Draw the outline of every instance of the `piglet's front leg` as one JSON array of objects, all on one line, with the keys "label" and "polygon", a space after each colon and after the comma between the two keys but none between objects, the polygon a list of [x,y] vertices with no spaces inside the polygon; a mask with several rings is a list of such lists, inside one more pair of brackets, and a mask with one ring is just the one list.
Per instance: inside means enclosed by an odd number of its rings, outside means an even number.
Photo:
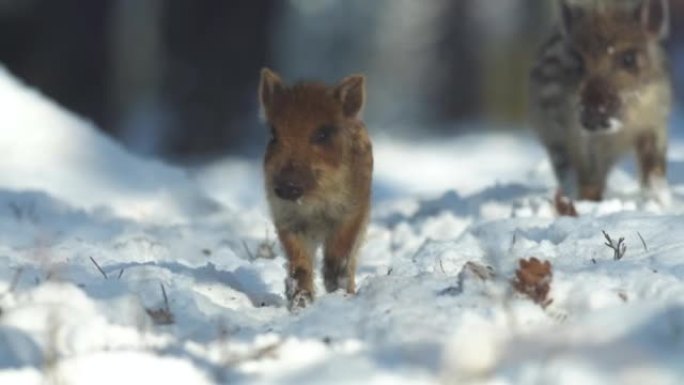
[{"label": "piglet's front leg", "polygon": [[312,270],[313,260],[313,254],[310,242],[300,234],[288,231],[279,231],[278,235],[287,255],[288,261],[288,265],[287,269],[288,275],[285,282],[286,288],[286,297],[288,301],[288,306],[290,310],[306,307],[313,301],[314,290]]},{"label": "piglet's front leg", "polygon": [[349,293],[355,293],[355,282],[356,256],[366,227],[368,215],[366,210],[351,216],[340,224],[332,233],[325,242],[323,272],[325,288],[329,293],[337,290],[343,288]]},{"label": "piglet's front leg", "polygon": [[667,139],[663,133],[665,129],[659,131],[655,131],[643,134],[638,137],[636,143],[636,150],[640,174],[640,182],[642,190],[647,197],[654,199],[666,206],[670,205],[672,199],[666,177],[666,147]]}]

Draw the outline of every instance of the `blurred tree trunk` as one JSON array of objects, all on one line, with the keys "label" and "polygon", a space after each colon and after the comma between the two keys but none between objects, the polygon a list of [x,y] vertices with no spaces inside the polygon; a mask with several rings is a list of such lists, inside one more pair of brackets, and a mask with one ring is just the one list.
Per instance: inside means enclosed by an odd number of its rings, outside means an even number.
[{"label": "blurred tree trunk", "polygon": [[118,0],[112,5],[109,50],[111,59],[109,88],[111,121],[118,130],[118,134],[127,145],[139,153],[157,154],[163,149],[164,143],[166,122],[164,118],[165,111],[161,98],[161,80],[164,68],[161,21],[164,0]]},{"label": "blurred tree trunk", "polygon": [[441,107],[438,103],[442,78],[448,70],[444,63],[438,63],[439,47],[443,31],[442,19],[450,1],[446,0],[436,0],[428,2],[418,2],[411,0],[385,0],[376,12],[376,30],[373,37],[373,48],[369,74],[379,86],[372,90],[376,95],[375,103],[372,107],[377,111],[372,117],[383,124],[392,126],[391,131],[406,130],[413,135],[426,135],[425,131],[435,126],[436,122],[442,122]]},{"label": "blurred tree trunk", "polygon": [[489,121],[501,126],[522,126],[527,121],[528,99],[528,75],[539,45],[547,38],[556,17],[551,11],[555,1],[523,0],[508,0],[504,9],[499,0],[480,0],[480,13],[477,17],[479,21],[478,25],[482,36],[482,49],[479,67],[482,68],[483,84],[482,96],[483,114]]},{"label": "blurred tree trunk", "polygon": [[56,100],[65,107],[93,120],[105,130],[111,129],[106,107],[108,103],[106,91],[109,65],[107,47],[108,20],[107,15],[113,0],[86,1],[78,0],[29,0],[2,3],[3,11],[0,15],[0,61],[15,74],[31,85],[38,88],[49,97]]},{"label": "blurred tree trunk", "polygon": [[443,15],[441,24],[443,28],[439,45],[437,63],[442,66],[443,75],[438,87],[435,97],[442,119],[449,121],[457,121],[477,118],[481,112],[482,106],[482,68],[479,60],[484,40],[482,34],[478,30],[472,17],[473,0],[450,1]]},{"label": "blurred tree trunk", "polygon": [[169,126],[166,132],[166,153],[188,156],[195,154],[216,154],[233,150],[246,143],[246,138],[252,137],[257,120],[256,111],[259,70],[267,61],[270,48],[271,21],[278,2],[273,0],[231,1],[197,0],[167,0],[163,18],[163,31],[165,51],[165,69],[163,79],[164,102],[169,108]]}]

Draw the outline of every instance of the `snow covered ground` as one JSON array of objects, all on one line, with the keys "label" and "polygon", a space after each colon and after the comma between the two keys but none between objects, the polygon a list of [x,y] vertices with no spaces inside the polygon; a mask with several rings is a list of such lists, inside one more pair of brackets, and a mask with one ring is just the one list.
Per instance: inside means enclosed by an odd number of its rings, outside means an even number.
[{"label": "snow covered ground", "polygon": [[[230,159],[197,169],[183,170],[132,155],[83,121],[23,86],[0,69],[0,103],[3,107],[0,147],[0,384],[423,384],[684,384],[684,140],[674,138],[670,160],[674,204],[666,209],[638,197],[633,167],[627,164],[612,174],[610,198],[601,204],[579,203],[580,218],[556,218],[549,202],[553,183],[542,151],[528,135],[480,134],[439,142],[407,143],[377,136],[374,217],[359,260],[357,295],[324,294],[320,280],[318,300],[311,307],[291,315],[284,305],[284,259],[265,211],[258,160]],[[514,291],[511,284],[519,259],[534,257],[552,263],[551,303],[544,308]],[[614,238],[624,237],[628,249],[618,262],[604,242],[603,229]]]}]

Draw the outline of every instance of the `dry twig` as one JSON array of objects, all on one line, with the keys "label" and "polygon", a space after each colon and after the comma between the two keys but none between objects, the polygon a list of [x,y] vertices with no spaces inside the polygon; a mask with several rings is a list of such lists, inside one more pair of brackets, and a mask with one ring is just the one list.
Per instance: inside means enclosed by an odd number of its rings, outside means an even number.
[{"label": "dry twig", "polygon": [[627,247],[624,241],[624,237],[620,237],[616,244],[613,240],[605,231],[602,231],[606,241],[605,245],[610,248],[614,251],[614,260],[621,260],[624,256],[626,252]]},{"label": "dry twig", "polygon": [[643,246],[645,251],[648,251],[648,247],[644,239],[640,233],[641,232],[637,232],[637,234],[642,243]]},{"label": "dry twig", "polygon": [[158,309],[146,309],[146,311],[150,317],[151,317],[155,324],[160,325],[169,325],[175,323],[175,318],[173,314],[170,309],[167,295],[163,284],[160,284],[161,289],[164,301],[164,306]]},{"label": "dry twig", "polygon": [[89,257],[92,262],[103,276],[106,279],[108,279],[108,277],[106,273],[105,272],[91,255],[90,257]]}]

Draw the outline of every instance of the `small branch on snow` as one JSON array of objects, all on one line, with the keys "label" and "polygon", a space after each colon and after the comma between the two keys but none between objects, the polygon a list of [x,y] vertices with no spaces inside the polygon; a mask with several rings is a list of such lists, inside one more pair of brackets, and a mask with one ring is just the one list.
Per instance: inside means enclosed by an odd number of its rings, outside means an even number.
[{"label": "small branch on snow", "polygon": [[106,280],[108,279],[108,277],[104,270],[102,269],[95,259],[91,256],[89,258]]},{"label": "small branch on snow", "polygon": [[264,259],[275,259],[277,255],[274,249],[276,242],[269,240],[267,236],[264,241],[260,242],[257,248],[256,258]]},{"label": "small branch on snow", "polygon": [[648,248],[646,243],[644,239],[640,233],[641,232],[637,232],[637,234],[642,243],[643,246],[645,251],[648,251]]},{"label": "small branch on snow", "polygon": [[624,237],[620,237],[616,244],[612,239],[606,232],[602,230],[602,232],[606,240],[605,245],[610,248],[614,251],[614,260],[618,261],[622,259],[626,252],[627,247],[624,243]]},{"label": "small branch on snow", "polygon": [[245,250],[250,261],[254,261],[255,259],[254,255],[253,254],[249,248],[245,240],[242,240],[242,243]]},{"label": "small branch on snow", "polygon": [[151,317],[155,324],[160,325],[169,325],[175,323],[175,318],[173,314],[170,309],[167,295],[163,284],[160,284],[164,302],[164,307],[157,309],[146,309],[146,311],[150,317]]},{"label": "small branch on snow", "polygon": [[516,229],[513,233],[512,239],[509,248],[509,253],[512,253],[517,242],[517,237],[518,229]]},{"label": "small branch on snow", "polygon": [[164,306],[168,311],[169,307],[168,298],[166,293],[165,288],[163,284],[160,284],[161,289],[164,301]]}]

